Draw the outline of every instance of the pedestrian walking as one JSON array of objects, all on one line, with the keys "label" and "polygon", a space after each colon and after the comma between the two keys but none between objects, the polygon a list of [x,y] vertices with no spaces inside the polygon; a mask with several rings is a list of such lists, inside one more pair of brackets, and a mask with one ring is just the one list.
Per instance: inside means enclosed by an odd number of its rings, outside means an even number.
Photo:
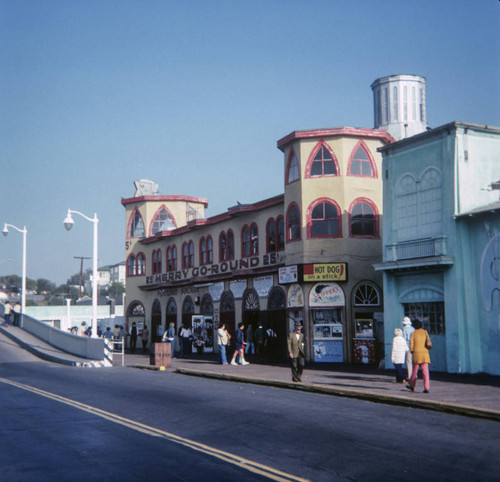
[{"label": "pedestrian walking", "polygon": [[148,328],[146,324],[144,324],[141,334],[142,350],[142,351],[144,355],[147,351],[147,345],[149,337],[149,332]]},{"label": "pedestrian walking", "polygon": [[20,326],[21,306],[22,305],[18,302],[16,302],[12,310],[13,316],[13,325],[16,326]]},{"label": "pedestrian walking", "polygon": [[4,311],[4,319],[5,321],[4,326],[6,326],[8,327],[11,321],[12,313],[12,307],[10,303],[11,302],[6,302],[4,306],[5,310]]},{"label": "pedestrian walking", "polygon": [[253,327],[251,323],[249,323],[246,332],[246,341],[245,354],[248,354],[250,351],[252,355],[255,354],[254,334]]},{"label": "pedestrian walking", "polygon": [[410,348],[410,342],[411,336],[415,329],[412,325],[411,319],[405,315],[402,322],[403,327],[402,332],[403,330],[403,336],[406,342],[408,347],[407,351],[405,355],[405,360],[407,371],[407,382],[411,378],[413,362],[412,361],[412,354]]},{"label": "pedestrian walking", "polygon": [[191,328],[188,325],[184,324],[180,330],[181,352],[181,358],[192,354],[192,344],[193,336]]},{"label": "pedestrian walking", "polygon": [[406,379],[403,373],[403,366],[405,361],[406,353],[409,349],[409,348],[403,336],[402,330],[397,327],[394,331],[394,336],[392,346],[391,360],[395,367],[396,373],[396,383],[404,383]]},{"label": "pedestrian walking", "polygon": [[174,358],[174,353],[175,333],[175,323],[171,321],[168,328],[165,332],[162,338],[163,343],[164,342],[169,342],[171,345],[171,358]]},{"label": "pedestrian walking", "polygon": [[130,352],[135,354],[136,348],[138,333],[136,322],[133,322],[131,327],[130,330]]},{"label": "pedestrian walking", "polygon": [[261,354],[264,346],[266,337],[266,333],[263,327],[261,322],[259,322],[258,328],[255,330],[254,335],[254,341],[257,355]]},{"label": "pedestrian walking", "polygon": [[240,356],[240,360],[237,364],[243,365],[247,365],[250,363],[245,360],[244,355],[245,342],[244,337],[244,324],[242,321],[238,326],[236,333],[235,348],[231,361],[231,365],[237,365],[235,360],[238,355]]},{"label": "pedestrian walking", "polygon": [[305,340],[304,335],[302,332],[302,325],[296,321],[295,326],[295,330],[289,334],[287,343],[289,356],[291,361],[292,381],[295,382],[300,382],[305,364]]},{"label": "pedestrian walking", "polygon": [[416,330],[411,334],[410,344],[410,348],[413,358],[413,363],[412,374],[408,384],[406,387],[413,392],[415,388],[419,366],[422,370],[424,384],[424,393],[429,393],[430,387],[429,364],[431,363],[429,351],[432,347],[431,341],[427,331],[422,328],[421,320],[415,320],[413,324]]},{"label": "pedestrian walking", "polygon": [[217,342],[219,351],[220,363],[224,365],[228,365],[227,356],[227,347],[229,344],[230,339],[230,335],[227,330],[224,322],[217,331]]}]

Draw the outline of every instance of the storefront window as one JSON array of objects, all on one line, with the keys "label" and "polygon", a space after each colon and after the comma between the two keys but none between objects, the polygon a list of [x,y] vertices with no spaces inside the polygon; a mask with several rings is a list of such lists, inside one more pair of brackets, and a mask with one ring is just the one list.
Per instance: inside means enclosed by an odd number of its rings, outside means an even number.
[{"label": "storefront window", "polygon": [[445,322],[444,302],[424,302],[422,303],[407,303],[403,304],[404,308],[404,315],[409,317],[412,321],[418,319],[422,322],[423,328],[431,334],[442,335],[446,334]]}]

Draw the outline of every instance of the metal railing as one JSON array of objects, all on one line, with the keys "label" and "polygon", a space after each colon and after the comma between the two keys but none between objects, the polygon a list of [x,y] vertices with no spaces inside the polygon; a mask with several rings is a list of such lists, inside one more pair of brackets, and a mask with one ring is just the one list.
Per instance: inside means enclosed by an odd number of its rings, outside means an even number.
[{"label": "metal railing", "polygon": [[441,235],[440,237],[409,241],[387,245],[385,247],[385,261],[394,261],[406,259],[429,257],[445,255],[447,254],[447,237]]}]

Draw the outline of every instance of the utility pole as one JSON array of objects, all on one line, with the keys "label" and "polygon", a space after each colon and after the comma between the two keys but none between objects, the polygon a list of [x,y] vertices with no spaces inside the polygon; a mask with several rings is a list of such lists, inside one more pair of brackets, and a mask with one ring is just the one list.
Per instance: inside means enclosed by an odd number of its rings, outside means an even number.
[{"label": "utility pole", "polygon": [[79,293],[79,297],[81,298],[83,294],[83,260],[86,259],[91,259],[90,257],[74,256],[75,259],[80,259],[81,262],[80,267],[79,286],[80,288]]}]

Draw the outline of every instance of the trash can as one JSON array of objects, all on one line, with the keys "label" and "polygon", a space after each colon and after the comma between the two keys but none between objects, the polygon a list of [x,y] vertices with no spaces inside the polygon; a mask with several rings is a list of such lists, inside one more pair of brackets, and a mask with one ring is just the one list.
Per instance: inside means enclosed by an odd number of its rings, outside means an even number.
[{"label": "trash can", "polygon": [[150,365],[152,365],[167,368],[171,368],[171,350],[172,344],[165,342],[158,343],[154,343],[152,346],[152,351],[150,355]]}]

